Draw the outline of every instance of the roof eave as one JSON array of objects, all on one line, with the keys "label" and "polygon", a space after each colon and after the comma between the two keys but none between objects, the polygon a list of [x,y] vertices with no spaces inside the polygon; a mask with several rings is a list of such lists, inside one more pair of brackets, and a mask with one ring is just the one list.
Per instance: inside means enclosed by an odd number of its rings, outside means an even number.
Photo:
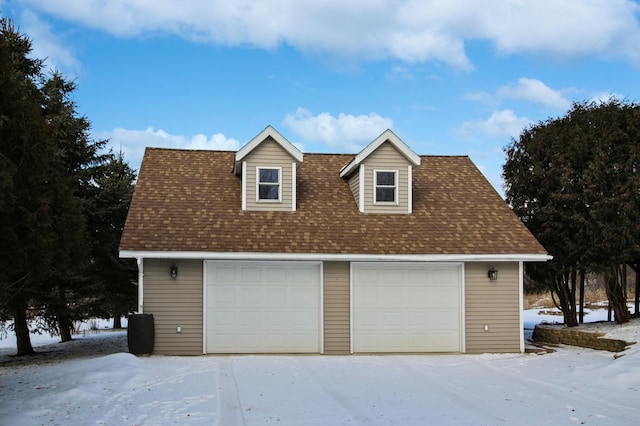
[{"label": "roof eave", "polygon": [[138,250],[122,250],[118,253],[121,258],[187,259],[214,260],[260,260],[283,261],[371,261],[420,262],[485,262],[489,261],[498,262],[514,261],[533,262],[544,262],[552,259],[551,255],[536,253],[490,254],[363,254],[359,253],[347,254],[325,253],[288,253],[258,252],[220,252],[198,251],[160,251]]}]

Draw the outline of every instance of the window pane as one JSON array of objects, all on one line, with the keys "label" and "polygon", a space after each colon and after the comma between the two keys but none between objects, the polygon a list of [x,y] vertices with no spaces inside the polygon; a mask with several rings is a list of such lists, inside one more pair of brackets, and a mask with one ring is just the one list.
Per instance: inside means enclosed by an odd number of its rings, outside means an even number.
[{"label": "window pane", "polygon": [[393,172],[377,172],[377,185],[388,185],[392,186],[395,185],[395,173]]},{"label": "window pane", "polygon": [[279,170],[277,169],[260,169],[259,172],[259,182],[262,183],[278,183],[279,181]]},{"label": "window pane", "polygon": [[376,201],[379,202],[394,202],[395,200],[395,188],[383,187],[377,187],[376,190]]},{"label": "window pane", "polygon": [[279,185],[264,185],[260,184],[259,187],[259,199],[264,200],[279,200]]}]

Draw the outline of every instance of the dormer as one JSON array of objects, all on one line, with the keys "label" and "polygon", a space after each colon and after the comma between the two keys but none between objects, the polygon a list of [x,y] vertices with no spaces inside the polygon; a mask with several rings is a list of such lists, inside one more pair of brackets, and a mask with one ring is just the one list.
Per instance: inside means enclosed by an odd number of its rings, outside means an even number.
[{"label": "dormer", "polygon": [[303,153],[287,140],[271,126],[267,126],[264,130],[235,153],[234,173],[241,176],[242,182],[242,210],[253,211],[296,211],[296,173],[298,165],[303,162]]},{"label": "dormer", "polygon": [[347,179],[360,212],[365,213],[408,214],[412,213],[412,172],[414,167],[420,165],[421,158],[415,153],[396,135],[390,130],[386,130],[359,153],[340,172],[340,177]]}]

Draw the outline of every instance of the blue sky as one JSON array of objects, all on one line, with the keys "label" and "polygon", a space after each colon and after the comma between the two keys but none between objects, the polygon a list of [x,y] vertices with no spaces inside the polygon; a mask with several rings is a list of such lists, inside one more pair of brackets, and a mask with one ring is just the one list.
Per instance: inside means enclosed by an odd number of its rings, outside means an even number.
[{"label": "blue sky", "polygon": [[138,170],[145,146],[199,149],[238,149],[270,124],[305,152],[357,152],[389,127],[419,155],[469,155],[498,191],[502,191],[501,168],[504,161],[503,148],[529,124],[563,115],[574,101],[606,99],[612,96],[640,102],[640,3],[629,0],[539,0],[534,2],[514,0],[304,0],[220,1],[216,0],[0,0],[0,12],[32,39],[35,57],[47,58],[46,66],[57,69],[77,83],[75,98],[79,111],[91,121],[94,138],[110,139],[110,145],[125,152],[125,159]]}]

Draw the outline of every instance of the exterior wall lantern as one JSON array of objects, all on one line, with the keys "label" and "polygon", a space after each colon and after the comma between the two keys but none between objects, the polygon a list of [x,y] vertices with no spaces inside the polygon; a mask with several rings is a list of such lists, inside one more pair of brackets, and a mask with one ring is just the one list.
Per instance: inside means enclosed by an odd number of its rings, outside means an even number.
[{"label": "exterior wall lantern", "polygon": [[174,263],[170,268],[170,275],[172,279],[176,279],[178,275],[178,268]]},{"label": "exterior wall lantern", "polygon": [[496,281],[498,278],[498,270],[494,269],[496,268],[491,267],[488,271],[488,276],[489,280],[494,281]]}]

